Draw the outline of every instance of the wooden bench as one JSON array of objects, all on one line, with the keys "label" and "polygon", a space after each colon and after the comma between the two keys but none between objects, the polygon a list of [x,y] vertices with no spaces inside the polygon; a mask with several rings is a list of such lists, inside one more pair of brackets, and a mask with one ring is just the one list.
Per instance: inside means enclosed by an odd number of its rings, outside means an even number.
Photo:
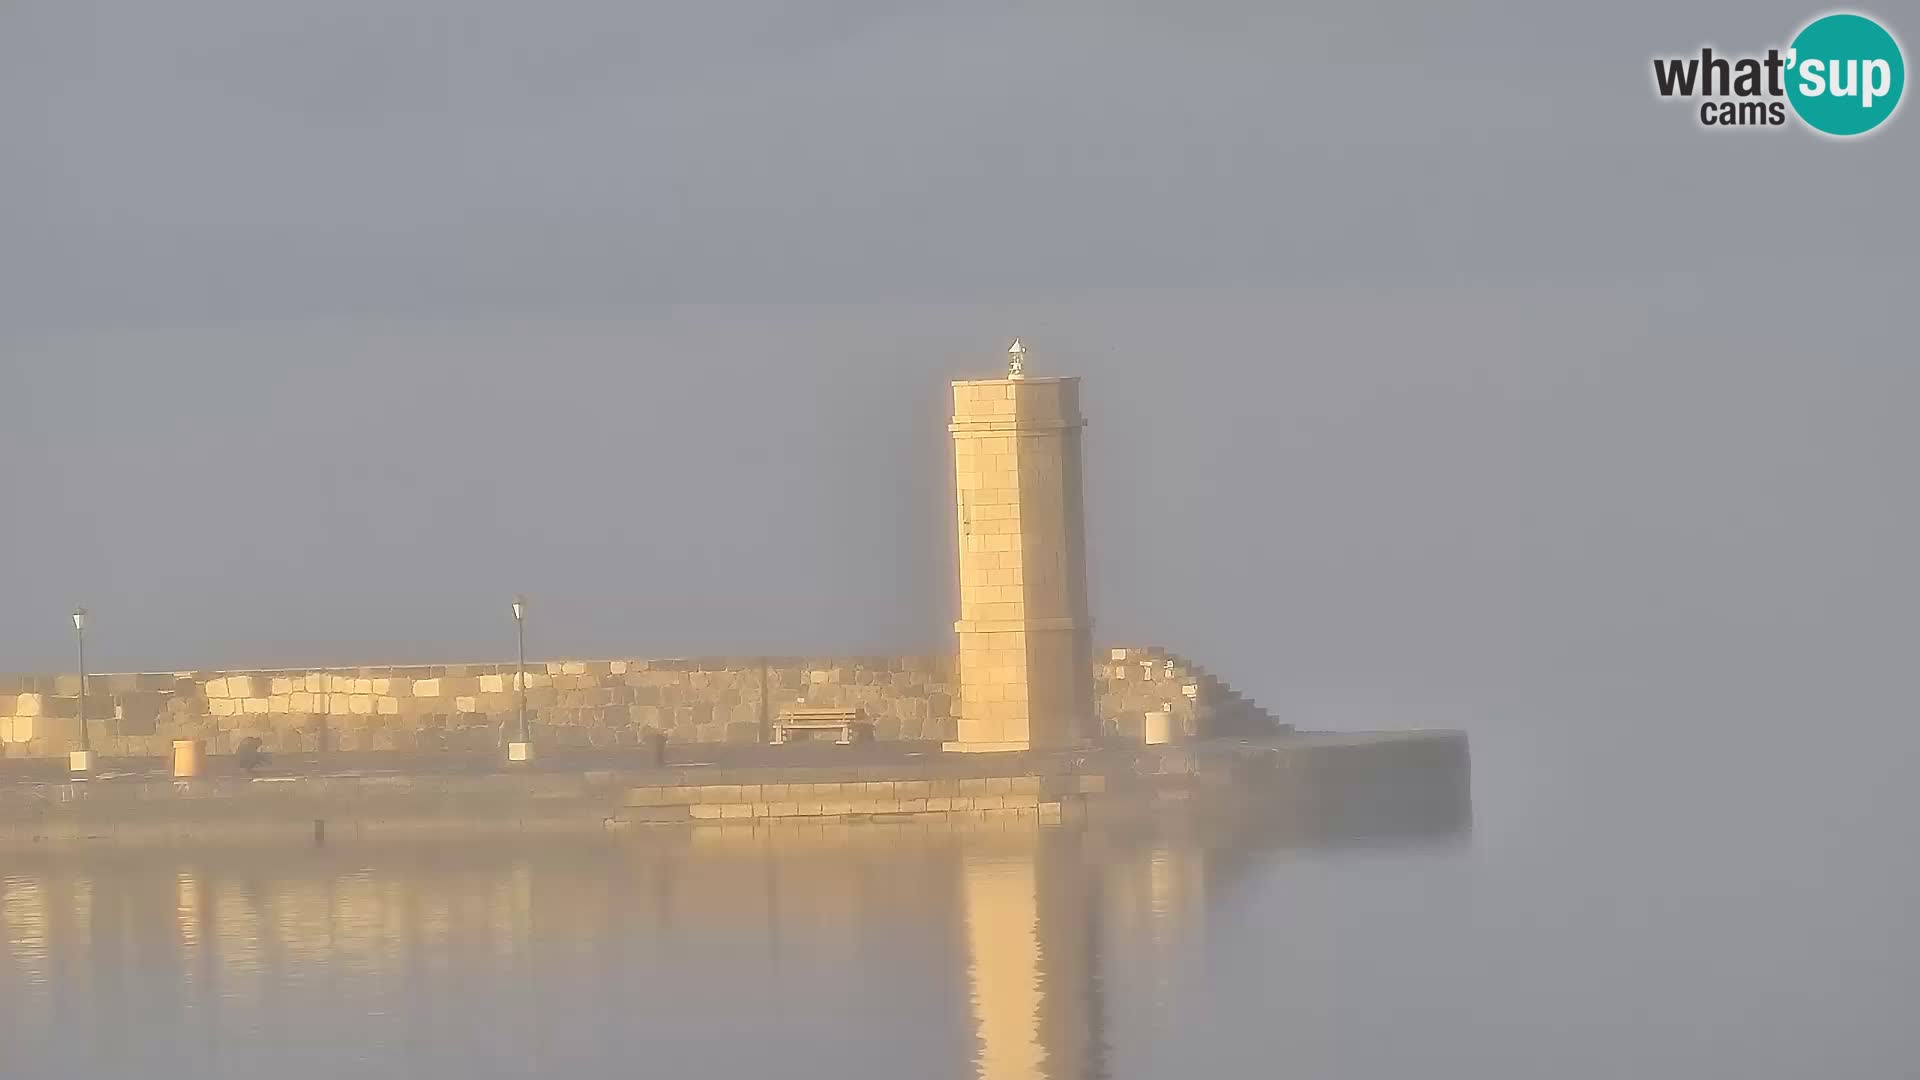
[{"label": "wooden bench", "polygon": [[844,745],[856,742],[867,742],[873,739],[873,725],[862,708],[783,708],[773,732],[773,743],[778,744],[815,740],[831,732],[836,743]]}]

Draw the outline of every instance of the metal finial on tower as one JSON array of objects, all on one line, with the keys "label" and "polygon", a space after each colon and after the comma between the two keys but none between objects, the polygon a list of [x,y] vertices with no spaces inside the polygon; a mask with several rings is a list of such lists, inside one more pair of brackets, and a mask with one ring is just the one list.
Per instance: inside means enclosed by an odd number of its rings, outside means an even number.
[{"label": "metal finial on tower", "polygon": [[1008,366],[1008,379],[1013,380],[1024,380],[1024,358],[1026,350],[1020,340],[1015,339],[1008,350],[1009,361]]}]

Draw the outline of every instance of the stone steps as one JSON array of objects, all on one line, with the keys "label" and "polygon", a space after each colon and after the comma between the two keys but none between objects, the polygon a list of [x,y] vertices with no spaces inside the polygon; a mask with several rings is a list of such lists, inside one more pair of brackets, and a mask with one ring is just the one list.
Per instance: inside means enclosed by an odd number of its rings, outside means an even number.
[{"label": "stone steps", "polygon": [[[1109,687],[1121,687],[1133,681],[1137,697],[1139,683],[1168,688],[1144,695],[1146,699],[1164,701],[1173,705],[1176,723],[1181,731],[1197,736],[1256,736],[1291,730],[1270,712],[1203,667],[1163,647],[1116,649],[1102,656],[1112,673]],[[1113,670],[1123,666],[1129,674],[1123,677]],[[1184,693],[1187,685],[1195,687],[1192,696]]]}]

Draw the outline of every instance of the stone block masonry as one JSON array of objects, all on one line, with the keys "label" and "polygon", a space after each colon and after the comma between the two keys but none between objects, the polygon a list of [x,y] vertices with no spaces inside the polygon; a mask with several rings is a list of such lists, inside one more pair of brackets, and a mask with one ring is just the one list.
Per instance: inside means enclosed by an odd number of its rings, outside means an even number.
[{"label": "stone block masonry", "polygon": [[[93,747],[107,757],[164,757],[174,739],[200,739],[215,753],[228,753],[243,739],[256,736],[268,750],[287,754],[337,751],[494,751],[516,717],[518,684],[513,663],[89,675],[86,705]],[[650,732],[665,732],[674,743],[765,743],[783,707],[862,707],[870,714],[879,740],[954,740],[959,664],[952,654],[884,657],[567,660],[529,664],[525,690],[536,742],[561,747],[637,747]],[[1149,712],[1169,712],[1173,731],[1183,735],[1259,734],[1282,729],[1274,718],[1195,665],[1160,648],[1101,650],[1090,663],[1098,728],[1107,737],[1141,739]],[[78,678],[70,674],[0,676],[0,757],[59,758],[78,745]]]},{"label": "stone block masonry", "polygon": [[1017,748],[1069,748],[1094,739],[1092,689],[1084,659],[1091,650],[1086,577],[1078,380],[1018,378],[953,382],[954,410],[949,430],[954,444],[959,559],[960,617],[956,624],[960,696],[952,750],[989,752]]}]

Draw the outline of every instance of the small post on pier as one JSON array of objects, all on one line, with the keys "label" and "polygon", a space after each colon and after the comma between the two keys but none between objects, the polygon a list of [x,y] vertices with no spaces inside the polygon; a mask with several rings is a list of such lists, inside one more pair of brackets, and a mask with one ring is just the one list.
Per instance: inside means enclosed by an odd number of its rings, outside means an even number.
[{"label": "small post on pier", "polygon": [[512,605],[518,639],[518,664],[516,682],[518,690],[518,707],[517,730],[515,739],[508,744],[508,762],[513,763],[526,763],[532,761],[532,748],[527,716],[527,688],[525,638],[525,622],[528,606],[525,596],[516,596]]},{"label": "small post on pier", "polygon": [[87,723],[86,694],[87,673],[85,655],[85,632],[88,614],[84,608],[76,608],[71,616],[76,635],[79,673],[79,683],[77,707],[78,739],[78,749],[69,752],[69,773],[76,777],[91,775],[95,768],[95,756],[91,746]]}]

